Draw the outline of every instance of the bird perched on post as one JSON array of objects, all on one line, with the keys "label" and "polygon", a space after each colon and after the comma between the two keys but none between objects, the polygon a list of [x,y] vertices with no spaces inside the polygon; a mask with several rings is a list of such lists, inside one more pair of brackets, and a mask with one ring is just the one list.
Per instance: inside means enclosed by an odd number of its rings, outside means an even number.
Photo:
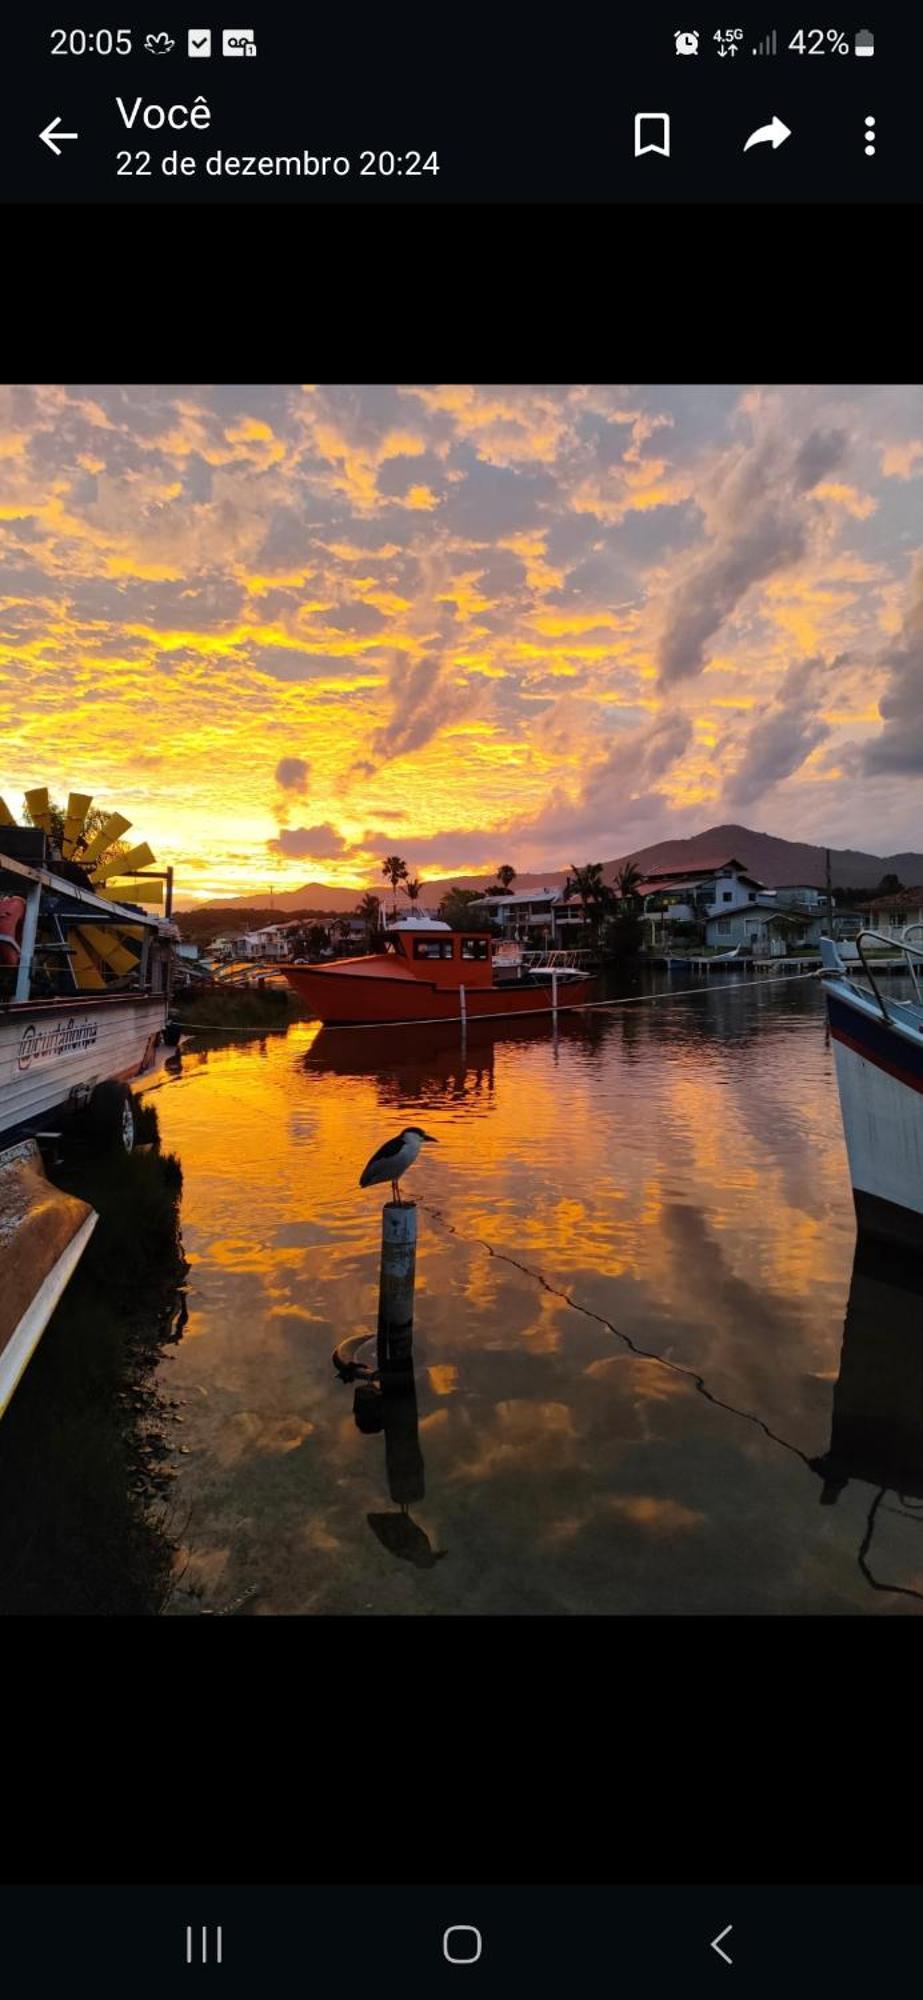
[{"label": "bird perched on post", "polygon": [[391,1182],[393,1200],[400,1204],[402,1200],[400,1192],[400,1179],[417,1158],[423,1143],[439,1143],[420,1127],[406,1128],[395,1138],[389,1140],[372,1155],[360,1178],[359,1185],[363,1187]]}]

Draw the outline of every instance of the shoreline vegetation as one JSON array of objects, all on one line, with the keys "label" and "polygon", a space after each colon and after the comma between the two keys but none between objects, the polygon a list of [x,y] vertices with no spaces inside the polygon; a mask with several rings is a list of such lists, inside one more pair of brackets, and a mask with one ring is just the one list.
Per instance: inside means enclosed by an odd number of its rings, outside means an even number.
[{"label": "shoreline vegetation", "polygon": [[0,1424],[0,1615],[158,1615],[170,1592],[180,1527],[170,1516],[171,1455],[182,1448],[182,1409],[153,1387],[154,1370],[185,1324],[185,1264],[180,1233],[182,1171],[177,1157],[160,1152],[156,1114],[151,1106],[136,1106],[137,1148],[130,1154],[75,1153],[54,1178],[92,1204],[100,1218],[89,1245]]},{"label": "shoreline vegetation", "polygon": [[198,991],[194,988],[176,992],[171,1006],[170,1021],[178,1024],[184,1034],[207,1035],[210,1029],[225,1031],[238,1029],[242,1032],[285,1032],[293,1020],[303,1018],[303,1010],[294,989],[265,986],[223,986],[215,984]]}]

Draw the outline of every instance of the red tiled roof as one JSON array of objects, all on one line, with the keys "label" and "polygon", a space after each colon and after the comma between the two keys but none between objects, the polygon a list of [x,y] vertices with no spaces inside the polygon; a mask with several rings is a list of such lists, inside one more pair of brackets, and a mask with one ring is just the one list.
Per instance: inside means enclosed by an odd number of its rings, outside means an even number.
[{"label": "red tiled roof", "polygon": [[711,874],[732,866],[747,874],[747,864],[733,856],[724,856],[717,858],[707,858],[685,868],[675,868],[668,871],[663,875],[656,875],[642,878],[646,880],[662,880],[679,881],[698,878],[699,876]]},{"label": "red tiled roof", "polygon": [[888,910],[923,909],[923,888],[912,888],[884,897],[871,897],[868,902],[859,906],[864,910]]}]

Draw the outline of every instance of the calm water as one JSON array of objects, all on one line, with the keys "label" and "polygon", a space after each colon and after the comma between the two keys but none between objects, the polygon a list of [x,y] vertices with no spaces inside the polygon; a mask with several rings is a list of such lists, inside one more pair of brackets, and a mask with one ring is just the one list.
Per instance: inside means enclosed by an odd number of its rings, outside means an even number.
[{"label": "calm water", "polygon": [[[191,1269],[188,1323],[161,1381],[183,1420],[173,1512],[185,1540],[174,1610],[222,1607],[251,1588],[257,1613],[908,1612],[923,1589],[923,1379],[916,1353],[921,1304],[915,1276],[854,1259],[855,1233],[832,1061],[816,984],[729,991],[715,978],[707,992],[590,1016],[509,1028],[437,1029],[337,1032],[299,1023],[284,1037],[191,1053],[155,1097],[164,1142],[184,1163],[183,1234]],[[407,1122],[436,1134],[404,1186],[420,1201],[414,1395],[387,1396],[383,1431],[363,1433],[330,1358],[338,1341],[376,1327],[381,1191],[356,1186],[367,1156]]]}]

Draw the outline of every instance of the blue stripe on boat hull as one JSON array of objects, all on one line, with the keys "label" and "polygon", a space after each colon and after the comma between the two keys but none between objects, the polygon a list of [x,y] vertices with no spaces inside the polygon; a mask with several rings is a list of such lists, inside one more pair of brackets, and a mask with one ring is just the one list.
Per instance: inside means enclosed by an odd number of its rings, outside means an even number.
[{"label": "blue stripe on boat hull", "polygon": [[864,1011],[850,1005],[828,990],[826,995],[829,1018],[832,1034],[853,1048],[863,1057],[910,1087],[923,1091],[923,1035],[918,1044],[897,1032],[883,1021],[869,1017]]}]

